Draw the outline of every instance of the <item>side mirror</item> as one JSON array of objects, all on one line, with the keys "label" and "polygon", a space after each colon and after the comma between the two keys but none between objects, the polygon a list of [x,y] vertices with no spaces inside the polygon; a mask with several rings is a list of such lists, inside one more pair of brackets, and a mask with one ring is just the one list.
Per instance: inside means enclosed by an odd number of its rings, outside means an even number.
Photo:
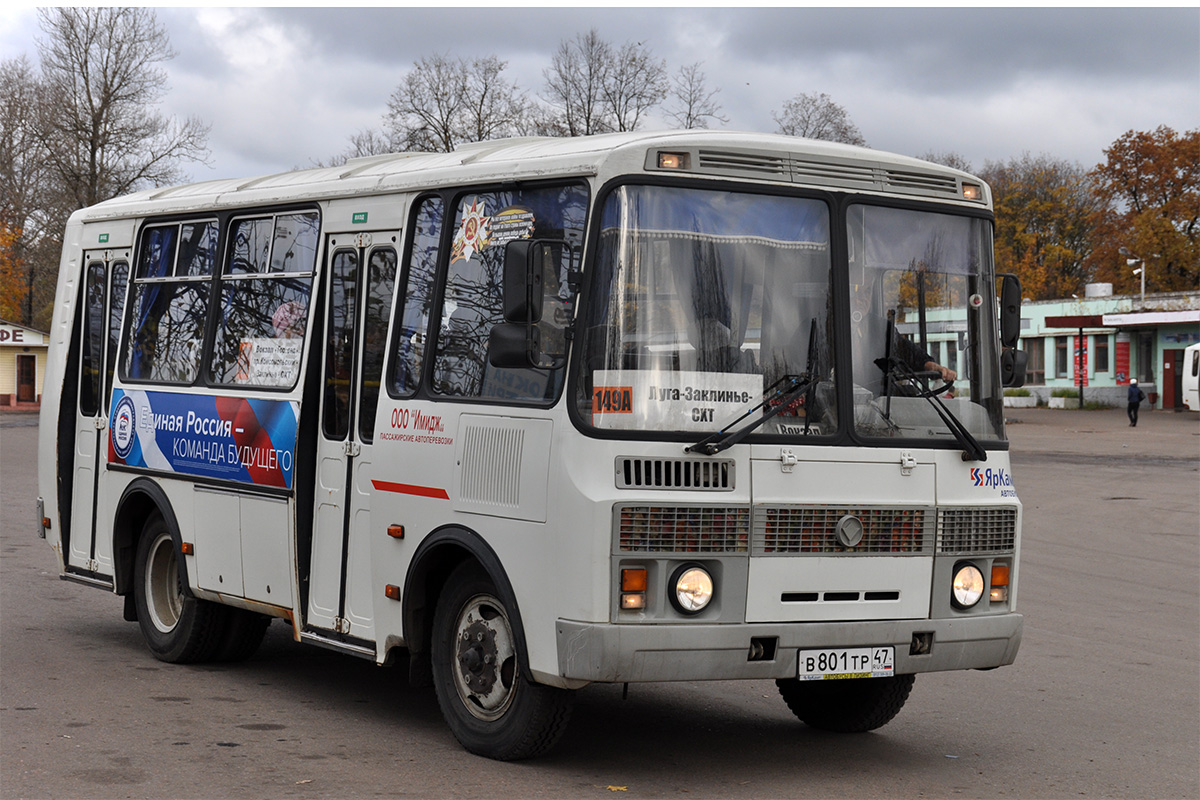
[{"label": "side mirror", "polygon": [[1004,387],[1014,388],[1024,386],[1028,353],[1018,349],[1021,319],[1021,285],[1018,277],[1013,274],[1000,274],[1001,281],[1000,302],[1000,339],[1001,347],[1000,364],[1002,383]]},{"label": "side mirror", "polygon": [[541,321],[545,265],[551,262],[552,254],[548,243],[525,239],[511,241],[506,244],[503,273],[503,296],[504,316],[506,323],[533,324]]},{"label": "side mirror", "polygon": [[1000,338],[1002,347],[1013,349],[1017,348],[1019,339],[1021,318],[1021,285],[1018,277],[1013,274],[1001,274],[1000,317]]},{"label": "side mirror", "polygon": [[542,359],[540,340],[540,332],[537,327],[514,323],[503,323],[493,326],[489,334],[488,360],[491,365],[498,368],[521,369],[539,366]]},{"label": "side mirror", "polygon": [[1026,368],[1028,352],[1013,348],[1006,348],[1001,352],[1000,363],[1002,386],[1009,388],[1016,388],[1024,385],[1026,376]]}]

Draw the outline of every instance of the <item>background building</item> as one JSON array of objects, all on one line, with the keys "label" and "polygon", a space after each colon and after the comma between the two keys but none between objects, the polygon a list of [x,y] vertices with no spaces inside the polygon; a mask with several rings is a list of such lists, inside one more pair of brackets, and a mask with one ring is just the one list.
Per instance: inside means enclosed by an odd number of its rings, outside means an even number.
[{"label": "background building", "polygon": [[39,403],[42,393],[43,381],[50,334],[0,320],[0,405],[11,406],[19,403]]},{"label": "background building", "polygon": [[1124,406],[1130,378],[1136,379],[1155,409],[1182,409],[1181,383],[1184,349],[1190,344],[1200,342],[1200,291],[1113,296],[1111,284],[1089,284],[1084,297],[1050,301],[1026,301],[1022,308],[1021,348],[1028,353],[1026,387],[1041,400],[1046,400],[1055,388],[1078,388],[1082,380],[1085,400]]}]

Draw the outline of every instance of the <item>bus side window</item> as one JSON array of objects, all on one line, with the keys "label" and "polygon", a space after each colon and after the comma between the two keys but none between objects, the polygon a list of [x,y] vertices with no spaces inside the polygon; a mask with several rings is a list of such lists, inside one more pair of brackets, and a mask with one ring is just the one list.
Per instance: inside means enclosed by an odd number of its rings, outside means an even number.
[{"label": "bus side window", "polygon": [[219,315],[210,368],[210,378],[214,383],[286,388],[294,386],[299,376],[319,234],[319,216],[315,211],[235,220],[230,235],[232,246],[229,269],[221,278]]},{"label": "bus side window", "polygon": [[174,224],[149,227],[143,232],[127,309],[131,320],[121,359],[121,376],[129,380],[192,384],[197,376],[209,304],[208,278],[204,270],[211,272],[217,238],[217,224],[214,220],[196,223]]},{"label": "bus side window", "polygon": [[404,397],[414,395],[419,385],[424,355],[427,346],[428,324],[431,314],[441,235],[444,206],[443,200],[437,196],[426,198],[418,208],[408,250],[405,282],[396,311],[400,316],[394,328],[392,371],[388,379],[388,389],[391,396]]},{"label": "bus side window", "polygon": [[574,249],[581,243],[588,194],[582,186],[572,185],[462,194],[458,200],[441,317],[433,369],[433,391],[438,394],[520,402],[541,402],[556,397],[563,381],[564,370],[499,368],[488,362],[489,336],[493,327],[503,322],[503,272],[506,243],[520,238],[567,242],[571,247],[556,248],[560,263],[547,265],[550,276],[543,288],[554,293],[553,301],[543,306],[543,327],[552,346],[572,317],[574,298],[565,279]]}]

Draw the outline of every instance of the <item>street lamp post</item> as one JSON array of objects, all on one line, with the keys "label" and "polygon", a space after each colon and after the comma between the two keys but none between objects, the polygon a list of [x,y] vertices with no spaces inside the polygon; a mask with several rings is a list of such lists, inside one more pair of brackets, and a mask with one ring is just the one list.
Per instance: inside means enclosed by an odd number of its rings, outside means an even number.
[{"label": "street lamp post", "polygon": [[[1118,252],[1126,258],[1127,266],[1131,267],[1135,264],[1140,264],[1139,268],[1133,270],[1133,274],[1140,276],[1141,284],[1141,299],[1144,304],[1145,299],[1146,283],[1146,269],[1147,265],[1144,259],[1137,256],[1129,251],[1128,248],[1121,247]],[[1154,254],[1156,258],[1158,254]]]}]

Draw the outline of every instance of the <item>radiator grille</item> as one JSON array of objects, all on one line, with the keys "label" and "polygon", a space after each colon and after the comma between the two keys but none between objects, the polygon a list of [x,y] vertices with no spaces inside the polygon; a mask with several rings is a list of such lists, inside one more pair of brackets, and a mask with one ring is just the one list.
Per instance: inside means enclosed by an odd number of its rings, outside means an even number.
[{"label": "radiator grille", "polygon": [[[853,508],[831,507],[756,507],[754,517],[753,555],[783,554],[828,554],[851,553],[882,554],[917,554],[931,552],[931,537],[927,523],[927,510],[920,508]],[[846,547],[839,540],[835,530],[838,522],[850,514],[863,522],[862,540],[854,547]]]},{"label": "radiator grille", "polygon": [[958,553],[1014,552],[1015,538],[1017,509],[1013,507],[983,508],[979,507],[939,508],[937,523],[937,553]]},{"label": "radiator grille", "polygon": [[648,506],[628,506],[619,509],[618,535],[618,549],[623,552],[676,553],[745,553],[748,549],[750,511],[748,507]]},{"label": "radiator grille", "polygon": [[658,489],[673,490],[730,491],[734,489],[734,463],[733,459],[725,460],[619,457],[616,462],[616,488]]},{"label": "radiator grille", "polygon": [[[1015,548],[1016,509],[1011,507],[970,507],[933,509],[919,508],[876,508],[833,506],[754,506],[753,511],[747,506],[673,506],[633,505],[616,508],[617,546],[620,552],[671,553],[739,553],[757,556],[842,554],[891,555],[1008,553]],[[853,548],[843,545],[837,535],[837,524],[846,516],[855,516],[862,524],[862,538]]]}]

